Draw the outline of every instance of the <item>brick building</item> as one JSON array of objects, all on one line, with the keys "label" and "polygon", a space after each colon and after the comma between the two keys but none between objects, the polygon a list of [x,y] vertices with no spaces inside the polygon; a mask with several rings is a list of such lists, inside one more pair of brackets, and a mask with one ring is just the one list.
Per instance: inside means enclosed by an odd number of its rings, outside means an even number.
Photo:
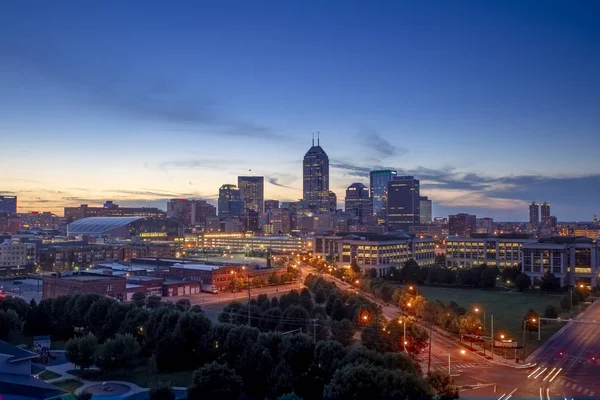
[{"label": "brick building", "polygon": [[125,277],[105,275],[89,275],[66,273],[54,273],[52,274],[43,276],[43,297],[44,299],[79,293],[104,295],[118,300],[122,300],[126,299],[126,287],[127,281]]}]

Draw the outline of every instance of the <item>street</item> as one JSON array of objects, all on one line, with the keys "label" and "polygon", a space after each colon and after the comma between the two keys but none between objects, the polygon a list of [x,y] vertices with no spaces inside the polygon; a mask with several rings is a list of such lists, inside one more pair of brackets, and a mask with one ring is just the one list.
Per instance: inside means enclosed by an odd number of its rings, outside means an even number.
[{"label": "street", "polygon": [[[202,293],[190,295],[178,296],[171,301],[175,301],[185,299],[189,300],[192,305],[198,304],[199,305],[223,303],[227,303],[233,301],[238,301],[245,303],[248,298],[248,289],[240,290],[234,293],[230,291],[225,292],[221,292],[217,294],[206,293]],[[260,288],[251,288],[250,293],[250,297],[254,298],[261,294],[273,295],[274,294],[278,295],[283,294],[295,289],[300,290],[304,287],[303,283],[297,282],[284,285],[272,286],[268,286]],[[164,299],[169,300],[169,298]]]}]

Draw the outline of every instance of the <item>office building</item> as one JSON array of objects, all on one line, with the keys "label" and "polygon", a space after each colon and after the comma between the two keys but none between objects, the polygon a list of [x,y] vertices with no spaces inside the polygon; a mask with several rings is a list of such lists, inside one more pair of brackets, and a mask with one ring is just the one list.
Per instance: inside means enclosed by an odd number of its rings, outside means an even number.
[{"label": "office building", "polygon": [[515,235],[502,235],[498,236],[484,235],[474,235],[474,237],[451,237],[446,240],[446,265],[450,268],[469,268],[482,265],[503,268],[520,266],[521,258],[521,249],[524,243],[532,240],[525,235],[513,234]]},{"label": "office building", "polygon": [[286,234],[292,232],[292,211],[286,208],[277,208],[270,211],[270,222],[272,225],[272,232],[276,234]]},{"label": "office building", "polygon": [[240,217],[241,222],[242,222],[244,231],[258,231],[260,224],[260,216],[258,212],[254,210],[249,209],[245,209],[242,213]]},{"label": "office building", "polygon": [[201,246],[205,249],[215,249],[224,250],[234,253],[240,253],[250,251],[269,251],[282,254],[301,253],[307,251],[312,245],[311,241],[298,237],[281,235],[267,236],[255,236],[251,234],[238,232],[236,233],[205,233],[201,235]]},{"label": "office building", "polygon": [[529,204],[529,223],[532,229],[538,226],[540,221],[539,214],[539,206],[535,201]]},{"label": "office building", "polygon": [[549,205],[546,201],[540,206],[541,216],[541,224],[546,227],[550,227],[552,225],[551,224],[550,203]]},{"label": "office building", "polygon": [[191,225],[206,225],[207,218],[211,217],[215,217],[217,215],[217,211],[216,207],[204,200],[192,200],[191,209]]},{"label": "office building", "polygon": [[466,237],[470,237],[471,235],[476,233],[476,216],[464,213],[460,213],[455,215],[450,215],[448,225],[449,235],[452,235]]},{"label": "office building", "polygon": [[19,213],[21,227],[28,229],[37,229],[48,230],[57,229],[59,222],[59,218],[54,214],[50,212],[41,212],[33,211],[35,212],[23,213]]},{"label": "office building", "polygon": [[367,218],[372,215],[372,202],[368,190],[364,184],[360,183],[353,183],[346,189],[345,206],[345,211],[350,214],[361,223],[365,223]]},{"label": "office building", "polygon": [[244,203],[244,209],[252,210],[256,212],[260,215],[264,212],[264,177],[260,176],[238,176],[238,186],[240,190],[240,193]]},{"label": "office building", "polygon": [[329,212],[331,209],[331,201],[329,187],[329,160],[327,155],[321,147],[319,143],[319,139],[317,139],[317,144],[315,147],[313,138],[312,146],[305,155],[303,161],[303,208],[309,209],[315,212]]},{"label": "office building", "polygon": [[10,213],[0,213],[0,234],[4,233],[11,234],[16,234],[21,227],[21,217],[18,215]]},{"label": "office building", "polygon": [[264,203],[264,212],[268,212],[274,209],[280,208],[279,207],[279,201],[277,200],[265,200]]},{"label": "office building", "polygon": [[432,201],[426,196],[421,196],[420,199],[420,224],[431,224],[432,222]]},{"label": "office building", "polygon": [[112,201],[108,201],[101,207],[91,207],[86,204],[83,204],[78,207],[64,207],[64,215],[68,223],[82,218],[95,217],[124,217],[133,216],[150,217],[165,218],[166,214],[164,211],[157,208],[145,207],[121,207]]},{"label": "office building", "polygon": [[408,232],[410,227],[420,224],[420,182],[412,176],[398,176],[388,182],[387,215],[387,224],[390,231],[399,230]]},{"label": "office building", "polygon": [[0,276],[7,276],[33,272],[32,268],[36,260],[36,247],[35,243],[22,243],[18,241],[8,239],[0,243]]},{"label": "office building", "polygon": [[369,270],[375,270],[378,276],[384,276],[392,266],[398,267],[410,259],[414,259],[422,267],[431,267],[435,265],[435,241],[430,238],[419,238],[403,233],[391,233],[383,234],[361,232],[355,234],[315,235],[314,240],[314,254],[321,257],[335,260],[341,268],[347,268],[354,264],[358,265],[363,273]]},{"label": "office building", "polygon": [[334,212],[337,211],[337,196],[334,192],[330,190],[329,193],[329,207],[328,211],[330,212]]},{"label": "office building", "polygon": [[386,220],[385,216],[387,209],[388,183],[391,180],[397,175],[396,171],[387,170],[370,171],[370,193],[373,205],[373,214],[377,216],[379,224],[385,224]]},{"label": "office building", "polygon": [[17,211],[17,197],[15,196],[0,196],[0,213],[4,213],[15,214]]},{"label": "office building", "polygon": [[187,199],[171,199],[167,204],[167,217],[175,219],[181,223],[185,226],[190,226],[192,222],[192,201]]},{"label": "office building", "polygon": [[240,189],[236,185],[230,184],[223,184],[219,190],[218,207],[218,216],[222,218],[239,218],[243,210],[244,205]]},{"label": "office building", "polygon": [[476,233],[481,234],[490,234],[494,233],[494,228],[493,219],[488,217],[483,217],[485,218],[477,218],[476,221]]},{"label": "office building", "polygon": [[522,253],[522,272],[531,277],[533,281],[539,283],[546,272],[551,272],[560,280],[561,286],[567,286],[584,285],[587,289],[597,287],[599,283],[600,263],[600,250],[598,240],[582,237],[551,237],[534,240],[523,244]]}]

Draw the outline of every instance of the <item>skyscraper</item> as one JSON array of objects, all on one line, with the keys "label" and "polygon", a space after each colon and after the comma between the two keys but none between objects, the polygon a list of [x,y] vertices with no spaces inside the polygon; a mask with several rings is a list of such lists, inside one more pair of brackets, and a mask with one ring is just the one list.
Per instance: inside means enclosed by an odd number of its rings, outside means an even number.
[{"label": "skyscraper", "polygon": [[423,224],[431,224],[432,222],[432,201],[426,196],[421,196],[420,199],[420,223]]},{"label": "skyscraper", "polygon": [[219,190],[218,209],[218,213],[219,217],[224,218],[230,217],[239,218],[243,210],[244,203],[241,197],[240,189],[236,185],[230,184],[223,184]]},{"label": "skyscraper", "polygon": [[208,203],[204,200],[192,200],[191,211],[191,225],[202,224],[206,224],[207,218],[214,217],[217,215],[216,209],[213,205]]},{"label": "skyscraper", "polygon": [[358,218],[360,222],[364,223],[366,218],[372,214],[372,202],[369,196],[369,193],[365,185],[361,183],[353,183],[346,189],[345,206],[345,211],[351,213],[354,217]]},{"label": "skyscraper", "polygon": [[329,193],[329,207],[328,211],[333,212],[335,212],[337,209],[337,197],[336,193],[330,190]]},{"label": "skyscraper", "polygon": [[271,211],[271,210],[279,208],[279,201],[277,200],[265,200],[264,203],[264,211],[267,212]]},{"label": "skyscraper", "polygon": [[402,230],[408,232],[410,227],[419,224],[420,220],[420,182],[412,176],[400,176],[393,179],[388,182],[387,204],[387,224],[390,230]]},{"label": "skyscraper", "polygon": [[330,212],[329,176],[329,160],[327,154],[320,146],[318,138],[316,147],[313,139],[312,146],[304,156],[303,165],[303,208],[311,209],[317,212]]},{"label": "skyscraper", "polygon": [[0,196],[0,212],[9,213],[13,214],[17,212],[17,197],[15,196]]},{"label": "skyscraper", "polygon": [[370,172],[370,191],[373,207],[373,215],[378,216],[378,223],[383,224],[387,221],[385,216],[387,208],[388,186],[388,182],[396,176],[396,171],[388,170],[378,170]]},{"label": "skyscraper", "polygon": [[529,222],[532,227],[537,227],[539,224],[540,219],[539,218],[539,206],[534,200],[529,206]]},{"label": "skyscraper", "polygon": [[192,221],[192,201],[187,199],[171,199],[167,204],[167,217],[176,219],[180,222],[185,226],[191,225]]},{"label": "skyscraper", "polygon": [[264,177],[260,176],[238,176],[238,184],[244,204],[244,208],[258,212],[260,216],[264,209]]},{"label": "skyscraper", "polygon": [[546,201],[540,206],[541,214],[541,224],[547,227],[551,226],[550,203],[549,205]]}]

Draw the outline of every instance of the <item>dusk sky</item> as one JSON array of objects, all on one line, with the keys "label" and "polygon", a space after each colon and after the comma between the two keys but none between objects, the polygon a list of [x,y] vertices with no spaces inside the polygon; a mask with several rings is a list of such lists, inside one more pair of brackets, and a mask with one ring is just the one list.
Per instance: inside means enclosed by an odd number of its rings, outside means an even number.
[{"label": "dusk sky", "polygon": [[0,192],[19,195],[19,211],[53,211],[62,215],[64,206],[113,200],[121,205],[150,205],[165,208],[167,199],[178,197],[216,199],[219,186],[246,174],[266,176],[265,197],[287,201],[301,199],[302,157],[311,145],[311,132],[320,130],[321,144],[331,159],[331,185],[342,207],[346,187],[353,182],[368,184],[368,170],[388,167],[421,179],[423,193],[434,201],[434,217],[464,211],[501,220],[527,220],[527,203],[548,201],[559,220],[591,220],[600,207],[600,1],[245,1],[45,1],[5,0],[0,3]]}]

